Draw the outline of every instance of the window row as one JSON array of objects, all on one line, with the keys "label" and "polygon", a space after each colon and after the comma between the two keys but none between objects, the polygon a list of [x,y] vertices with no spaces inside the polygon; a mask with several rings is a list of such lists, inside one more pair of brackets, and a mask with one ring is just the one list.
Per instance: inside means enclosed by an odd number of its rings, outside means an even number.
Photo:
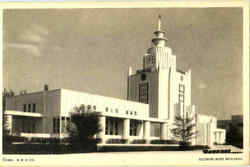
[{"label": "window row", "polygon": [[61,133],[66,133],[67,131],[67,126],[68,126],[70,122],[70,118],[68,117],[59,117],[61,118],[57,117],[54,117],[53,120],[53,133],[60,133],[60,125],[61,127]]},{"label": "window row", "polygon": [[25,119],[20,120],[22,121],[21,125],[22,129],[22,132],[27,133],[35,133],[36,127],[36,121],[35,120]]},{"label": "window row", "polygon": [[31,112],[35,113],[36,111],[36,103],[31,103],[33,104],[23,104],[23,111],[26,112]]},{"label": "window row", "polygon": [[148,90],[149,86],[148,82],[144,83],[140,83],[139,86],[139,102],[143,103],[148,104]]},{"label": "window row", "polygon": [[118,122],[119,120],[112,119],[110,118],[106,118],[105,129],[105,135],[118,135],[119,133],[119,122]]},{"label": "window row", "polygon": [[[122,126],[122,121],[118,119],[106,118],[105,127],[105,135],[121,135],[122,132],[121,132],[123,128],[122,129],[123,124]],[[138,134],[139,122],[135,120],[130,120],[129,135],[132,136],[138,136]]]},{"label": "window row", "polygon": [[130,120],[130,136],[138,136],[138,131],[137,133],[138,126],[138,122],[134,120]]}]

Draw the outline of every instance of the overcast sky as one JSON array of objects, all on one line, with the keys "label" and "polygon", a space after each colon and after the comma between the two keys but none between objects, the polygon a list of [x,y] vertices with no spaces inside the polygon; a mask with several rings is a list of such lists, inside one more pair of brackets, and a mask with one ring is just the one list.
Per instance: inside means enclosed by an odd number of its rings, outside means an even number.
[{"label": "overcast sky", "polygon": [[4,87],[18,92],[25,89],[29,92],[41,91],[44,84],[49,84],[49,89],[65,88],[119,98],[126,99],[127,79],[128,66],[132,66],[133,70],[142,68],[142,58],[146,51],[151,45],[152,34],[157,27],[157,15],[162,14],[162,29],[167,30],[168,45],[176,56],[177,60],[177,67],[183,70],[192,69],[192,103],[195,104],[198,112],[215,116],[219,119],[229,119],[232,114],[242,114],[242,8],[162,8],[160,9],[72,9],[62,10],[56,9],[44,10],[4,10],[4,42],[3,71]]}]

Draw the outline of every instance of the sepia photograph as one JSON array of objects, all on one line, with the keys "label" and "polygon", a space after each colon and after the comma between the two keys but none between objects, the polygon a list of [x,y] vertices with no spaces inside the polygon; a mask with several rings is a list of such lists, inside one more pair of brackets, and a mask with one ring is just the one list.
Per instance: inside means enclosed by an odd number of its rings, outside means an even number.
[{"label": "sepia photograph", "polygon": [[17,164],[24,165],[39,163],[46,160],[46,156],[55,157],[54,161],[64,159],[57,164],[75,159],[87,165],[121,166],[132,165],[184,165],[190,157],[190,164],[198,165],[211,163],[220,165],[231,164],[248,165],[244,155],[249,149],[243,144],[245,120],[249,113],[244,112],[243,80],[244,74],[244,8],[240,5],[225,7],[167,7],[123,7],[115,4],[115,7],[39,8],[15,8],[2,10],[2,69],[3,73],[2,102],[2,161],[11,165]]}]

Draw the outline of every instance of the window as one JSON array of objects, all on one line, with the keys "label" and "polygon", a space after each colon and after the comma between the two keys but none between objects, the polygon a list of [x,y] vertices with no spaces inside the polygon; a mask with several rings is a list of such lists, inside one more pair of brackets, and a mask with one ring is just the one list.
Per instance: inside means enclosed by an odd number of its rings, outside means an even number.
[{"label": "window", "polygon": [[146,83],[140,83],[139,86],[139,102],[145,103],[148,104],[148,82]]},{"label": "window", "polygon": [[184,95],[183,94],[179,94],[179,102],[184,103]]},{"label": "window", "polygon": [[181,84],[179,84],[179,103],[184,103],[185,95],[185,85]]},{"label": "window", "polygon": [[118,135],[119,133],[119,122],[118,122],[119,120],[111,118],[106,118],[106,119],[105,134],[108,135]]},{"label": "window", "polygon": [[116,107],[115,111],[117,114],[119,112],[117,108]]},{"label": "window", "polygon": [[90,111],[91,109],[91,105],[88,105],[87,107],[87,111]]},{"label": "window", "polygon": [[53,133],[56,133],[56,118],[53,118]]},{"label": "window", "polygon": [[128,114],[128,110],[127,109],[126,114]]},{"label": "window", "polygon": [[182,82],[184,78],[181,74],[180,79]]},{"label": "window", "polygon": [[137,132],[138,122],[134,120],[130,120],[130,136],[137,136]]},{"label": "window", "polygon": [[66,133],[67,131],[67,126],[70,125],[70,118],[68,117],[66,117]]},{"label": "window", "polygon": [[108,108],[107,106],[105,109],[105,110],[107,113],[109,109]]},{"label": "window", "polygon": [[96,110],[96,106],[94,104],[93,109],[94,110]]},{"label": "window", "polygon": [[150,125],[150,136],[159,137],[160,135],[160,123],[151,122]]},{"label": "window", "polygon": [[33,103],[33,113],[37,112],[36,111],[36,105],[37,104]]},{"label": "window", "polygon": [[31,104],[28,104],[28,112],[31,112]]},{"label": "window", "polygon": [[185,91],[185,86],[183,84],[179,84],[179,92],[184,93]]},{"label": "window", "polygon": [[134,115],[137,115],[137,112],[135,110]]},{"label": "window", "polygon": [[66,131],[65,117],[62,117],[62,123],[61,121],[62,126],[61,124],[62,128],[62,133],[65,133]]},{"label": "window", "polygon": [[26,104],[24,104],[23,107],[23,111],[26,112]]},{"label": "window", "polygon": [[53,133],[59,133],[60,131],[60,119],[58,118],[53,118]]}]

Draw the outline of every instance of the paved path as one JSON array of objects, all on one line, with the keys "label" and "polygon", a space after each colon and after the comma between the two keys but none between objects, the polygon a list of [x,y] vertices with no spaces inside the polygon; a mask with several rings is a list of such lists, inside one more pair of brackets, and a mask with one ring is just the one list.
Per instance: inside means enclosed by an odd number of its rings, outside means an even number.
[{"label": "paved path", "polygon": [[241,149],[231,145],[215,145],[210,148],[212,149],[220,149],[218,150],[227,149],[231,149],[231,152],[243,152],[243,149]]}]

